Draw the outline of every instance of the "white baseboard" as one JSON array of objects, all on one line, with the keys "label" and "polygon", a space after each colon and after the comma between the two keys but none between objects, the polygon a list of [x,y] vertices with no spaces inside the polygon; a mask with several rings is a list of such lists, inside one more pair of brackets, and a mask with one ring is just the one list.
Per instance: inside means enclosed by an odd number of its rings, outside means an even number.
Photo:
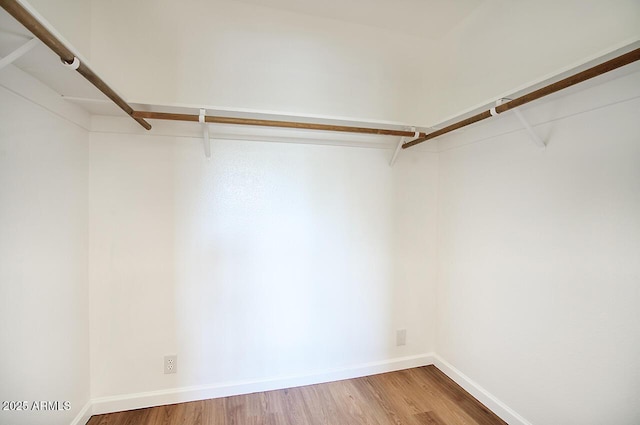
[{"label": "white baseboard", "polygon": [[434,365],[488,408],[503,420],[510,425],[530,425],[532,424],[518,414],[486,390],[436,354],[434,354]]},{"label": "white baseboard", "polygon": [[92,402],[90,399],[84,406],[76,416],[70,424],[71,425],[84,425],[88,422],[92,415]]},{"label": "white baseboard", "polygon": [[[201,386],[177,388],[164,390],[107,397],[96,398],[91,401],[93,414],[100,414],[171,404],[266,391],[316,384],[378,374],[434,364],[435,357],[431,352],[419,355],[397,358],[384,361],[367,363],[345,368],[322,371],[305,375],[250,381],[240,381]],[[72,425],[76,425],[75,421]]]},{"label": "white baseboard", "polygon": [[85,425],[91,414],[101,414],[171,404],[215,398],[310,385],[366,376],[429,365],[434,365],[507,423],[511,425],[532,425],[527,420],[442,358],[433,352],[419,355],[397,358],[384,361],[367,363],[344,368],[321,371],[304,375],[274,378],[262,380],[229,382],[209,385],[187,387],[91,399],[70,425]]}]

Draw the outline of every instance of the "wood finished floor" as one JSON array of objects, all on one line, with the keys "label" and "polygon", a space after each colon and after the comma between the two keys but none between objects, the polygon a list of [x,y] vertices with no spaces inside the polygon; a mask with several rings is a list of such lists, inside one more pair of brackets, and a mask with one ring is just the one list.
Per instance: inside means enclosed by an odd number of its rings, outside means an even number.
[{"label": "wood finished floor", "polygon": [[427,366],[407,370],[323,384],[178,404],[93,416],[86,425],[344,425],[506,425],[503,421],[434,366]]}]

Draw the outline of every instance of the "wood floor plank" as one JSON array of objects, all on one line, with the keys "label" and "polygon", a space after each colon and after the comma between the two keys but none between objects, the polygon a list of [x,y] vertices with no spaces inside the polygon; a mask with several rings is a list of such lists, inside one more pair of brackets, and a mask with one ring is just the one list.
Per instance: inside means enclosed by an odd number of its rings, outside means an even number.
[{"label": "wood floor plank", "polygon": [[347,380],[287,389],[207,400],[93,416],[86,425],[507,425],[503,421],[434,366],[427,366],[418,368]]},{"label": "wood floor plank", "polygon": [[[210,424],[221,425],[227,425],[225,410],[224,409],[225,398],[219,398],[217,399],[211,399],[203,401],[203,424],[210,425]],[[152,421],[149,423],[155,425]]]},{"label": "wood floor plank", "polygon": [[425,397],[421,387],[410,379],[409,371],[400,371],[392,373],[379,375],[367,378],[368,382],[376,392],[379,402],[394,414],[396,424],[408,425],[420,424],[420,419],[417,415],[432,411],[432,404],[429,398]]},{"label": "wood floor plank", "polygon": [[[292,425],[302,424],[309,425],[313,425],[320,424],[319,419],[316,412],[305,399],[305,392],[309,387],[299,387],[285,390],[288,396],[287,400],[288,402],[285,408],[284,413],[288,418]],[[334,402],[331,409],[326,410],[332,414],[336,412],[335,406],[335,402]],[[327,391],[321,391],[322,394],[330,397]],[[319,387],[315,386],[317,391]]]},{"label": "wood floor plank", "polygon": [[381,424],[407,425],[413,422],[402,412],[392,405],[384,391],[381,393],[376,387],[375,383],[378,379],[367,377],[353,380],[354,385],[358,386],[362,394],[366,394],[366,406],[375,416]]},{"label": "wood floor plank", "polygon": [[384,425],[380,421],[380,415],[375,414],[375,405],[370,403],[368,399],[368,391],[359,391],[358,386],[354,383],[359,380],[348,380],[344,381],[331,383],[329,388],[338,404],[338,412],[341,412],[342,423],[369,425]]},{"label": "wood floor plank", "polygon": [[[325,390],[326,387],[319,385],[310,385],[312,386],[301,387],[300,391],[304,400],[305,410],[309,419],[309,423],[304,425],[328,425],[336,422],[338,418],[337,404],[331,393]],[[292,421],[292,425],[297,423]]]},{"label": "wood floor plank", "polygon": [[423,382],[432,382],[436,385],[439,392],[445,397],[452,401],[455,406],[465,412],[469,417],[473,418],[478,425],[495,425],[496,423],[502,425],[508,425],[498,418],[498,422],[496,422],[496,417],[494,413],[467,392],[437,368],[433,367],[431,368],[418,368],[415,372],[428,379],[419,379]]},{"label": "wood floor plank", "polygon": [[440,419],[438,415],[433,412],[425,412],[420,414],[416,415],[416,418],[419,424],[420,425],[447,425],[442,419]]}]

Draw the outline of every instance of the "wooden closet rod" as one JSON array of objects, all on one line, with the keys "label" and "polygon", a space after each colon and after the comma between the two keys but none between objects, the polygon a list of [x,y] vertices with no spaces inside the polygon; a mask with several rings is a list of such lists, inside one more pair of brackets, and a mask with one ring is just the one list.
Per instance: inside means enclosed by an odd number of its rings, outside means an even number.
[{"label": "wooden closet rod", "polygon": [[[16,0],[0,0],[0,6],[4,9],[60,57],[63,62],[69,65],[73,64],[77,59],[75,55],[59,40],[48,30],[28,11]],[[142,118],[133,117],[134,109],[128,104],[84,63],[80,62],[76,70],[86,79],[147,130],[151,129],[151,125]]]},{"label": "wooden closet rod", "polygon": [[[393,136],[412,137],[416,137],[416,132],[412,131],[345,126],[285,121],[254,119],[213,116],[206,116],[204,120],[208,123],[229,124],[256,126],[263,126],[315,130],[369,134]],[[135,111],[132,116],[136,118],[171,120],[199,122],[199,115],[139,111]],[[421,132],[418,137],[424,137],[427,133]]]},{"label": "wooden closet rod", "polygon": [[498,114],[520,106],[572,86],[603,74],[634,62],[640,60],[640,48],[632,51],[595,66],[571,76],[509,101],[499,105],[491,109],[455,123],[436,131],[403,144],[401,148],[405,149],[426,141],[443,135],[458,129],[491,117]]},{"label": "wooden closet rod", "polygon": [[[640,48],[639,48],[608,61],[519,97],[431,133],[418,133],[417,138],[402,145],[403,150],[408,148],[517,107],[629,64],[640,60]],[[415,137],[416,133],[412,131],[308,123],[213,116],[205,116],[206,122],[213,123],[276,127],[356,133],[408,137]],[[129,105],[89,68],[80,62],[76,70],[124,111],[147,130],[151,129],[151,125],[144,119],[156,119],[199,122],[199,115],[136,111]],[[63,62],[70,65],[77,61],[76,56],[16,0],[0,0],[0,6],[4,9],[30,31],[60,57]]]}]

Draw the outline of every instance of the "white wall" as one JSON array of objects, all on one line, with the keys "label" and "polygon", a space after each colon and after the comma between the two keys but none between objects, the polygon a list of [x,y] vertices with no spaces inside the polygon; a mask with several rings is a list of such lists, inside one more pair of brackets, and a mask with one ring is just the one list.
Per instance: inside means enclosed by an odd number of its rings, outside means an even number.
[{"label": "white wall", "polygon": [[564,70],[601,55],[609,50],[640,39],[640,3],[636,0],[530,0],[526,1],[490,0],[485,2],[442,40],[443,53],[441,67],[447,70],[440,80],[437,108],[430,111],[429,121],[435,124],[467,110],[528,87],[541,79],[551,77]]},{"label": "white wall", "polygon": [[[0,347],[0,401],[28,401],[30,409],[34,401],[70,401],[70,411],[0,411],[0,424],[50,425],[69,424],[81,411],[89,399],[88,252],[88,131],[26,100],[4,87],[0,87]],[[43,91],[36,80],[26,79],[30,92]],[[2,80],[9,72],[20,73],[11,66],[2,71]]]},{"label": "white wall", "polygon": [[514,131],[512,116],[499,117],[486,126],[480,126],[442,141],[440,158],[438,327],[436,353],[533,424],[636,424],[640,422],[640,370],[637,365],[640,354],[640,125],[640,72],[523,110],[533,121],[564,117],[535,128],[549,143],[545,151],[537,149],[523,131]]},{"label": "white wall", "polygon": [[[200,138],[104,133],[91,133],[90,189],[91,245],[90,249],[92,362],[92,397],[129,396],[135,393],[302,375],[426,353],[433,348],[434,320],[436,179],[437,155],[425,151],[401,157],[394,168],[389,167],[390,150],[240,141],[214,140],[212,160],[205,159]],[[178,354],[178,374],[163,375],[163,355]],[[408,345],[395,347],[395,330],[407,328]]]},{"label": "white wall", "polygon": [[87,59],[90,58],[91,40],[91,1],[83,0],[21,0],[21,2],[31,6],[41,16],[52,25],[59,34],[70,43],[73,51],[80,54]]},{"label": "white wall", "polygon": [[[427,66],[436,46],[421,39],[375,28],[226,0],[177,2],[168,0],[146,0],[133,2],[118,0],[109,2],[97,1],[92,2],[92,64],[132,102],[155,104],[183,104],[356,118],[414,122],[420,115],[411,99],[430,99],[429,95],[441,79],[437,78],[438,68]],[[127,28],[121,32],[113,28]]]},{"label": "white wall", "polygon": [[[2,300],[2,398],[71,400],[73,411],[12,417],[17,423],[68,423],[88,399],[90,327],[91,397],[104,397],[300,375],[426,353],[433,350],[533,423],[637,423],[640,375],[633,363],[640,353],[638,303],[639,201],[637,98],[536,127],[552,140],[546,152],[536,151],[522,133],[513,133],[506,121],[490,131],[505,134],[478,143],[483,126],[440,142],[443,153],[405,152],[394,169],[388,168],[389,150],[216,140],[211,162],[204,159],[200,139],[101,132],[91,134],[89,193],[87,200],[87,132],[6,92],[0,101],[2,143],[0,208]],[[220,0],[209,2],[85,1],[77,15],[92,14],[91,28],[65,13],[75,1],[58,8],[33,0],[37,8],[86,55],[83,35],[92,32],[93,67],[131,101],[162,104],[193,104],[429,124],[638,35],[638,3],[634,0],[537,2],[489,1],[438,43],[363,26]],[[178,353],[178,375],[162,375],[162,355]],[[408,329],[408,346],[395,348],[394,333],[399,327]],[[630,93],[640,85],[635,77],[610,87]],[[90,296],[85,287],[89,263]]]},{"label": "white wall", "polygon": [[[140,0],[94,1],[92,5],[92,65],[132,102],[222,107],[301,114],[403,122],[415,125],[434,125],[451,116],[515,90],[640,37],[640,3],[636,0],[538,0],[534,1],[486,0],[459,24],[433,39],[408,36],[385,29],[227,0],[203,1]],[[423,17],[424,26],[438,19],[439,9],[434,7],[432,13]],[[398,27],[407,26],[407,21],[399,21]],[[337,5],[332,3],[326,6],[328,10]]]}]

